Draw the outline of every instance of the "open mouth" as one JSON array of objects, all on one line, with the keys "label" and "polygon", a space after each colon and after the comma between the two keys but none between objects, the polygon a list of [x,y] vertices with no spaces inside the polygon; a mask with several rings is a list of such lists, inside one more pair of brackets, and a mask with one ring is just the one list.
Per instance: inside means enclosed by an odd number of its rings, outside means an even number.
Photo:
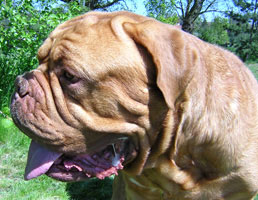
[{"label": "open mouth", "polygon": [[126,164],[135,158],[137,154],[136,150],[133,144],[127,139],[119,139],[118,142],[108,145],[103,149],[91,155],[87,154],[83,154],[72,156],[68,156],[68,155],[51,151],[32,140],[29,151],[27,163],[24,176],[26,180],[32,179],[44,174],[48,176],[58,180],[67,182],[84,180],[88,178],[95,177],[102,179],[109,176],[115,174],[116,176],[119,170],[123,169],[125,164]]}]

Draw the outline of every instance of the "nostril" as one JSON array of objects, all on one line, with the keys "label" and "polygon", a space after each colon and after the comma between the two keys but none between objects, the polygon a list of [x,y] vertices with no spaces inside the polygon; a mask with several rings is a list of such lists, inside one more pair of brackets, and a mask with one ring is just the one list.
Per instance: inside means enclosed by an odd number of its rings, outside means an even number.
[{"label": "nostril", "polygon": [[16,88],[16,92],[18,93],[20,97],[23,97],[27,95],[29,91],[29,85],[28,81],[24,78],[22,77],[24,76],[19,76],[16,78],[16,82],[15,84]]}]

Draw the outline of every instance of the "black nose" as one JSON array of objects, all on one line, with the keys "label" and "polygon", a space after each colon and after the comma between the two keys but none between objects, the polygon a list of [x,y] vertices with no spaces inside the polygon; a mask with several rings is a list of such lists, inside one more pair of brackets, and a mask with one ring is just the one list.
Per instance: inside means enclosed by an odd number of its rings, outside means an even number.
[{"label": "black nose", "polygon": [[18,93],[20,97],[23,97],[27,95],[29,91],[29,84],[27,79],[26,79],[22,76],[18,76],[16,79],[15,84],[16,88],[16,92]]}]

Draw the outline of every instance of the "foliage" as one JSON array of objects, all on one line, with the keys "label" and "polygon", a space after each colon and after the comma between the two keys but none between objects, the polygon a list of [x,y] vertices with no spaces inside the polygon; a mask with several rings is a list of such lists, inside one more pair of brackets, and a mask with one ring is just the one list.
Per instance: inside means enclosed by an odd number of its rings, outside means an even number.
[{"label": "foliage", "polygon": [[174,24],[178,23],[178,18],[176,15],[174,7],[174,0],[159,0],[161,1],[155,0],[147,0],[149,1],[145,1],[145,6],[147,11],[147,15],[165,23]]},{"label": "foliage", "polygon": [[[66,6],[58,4],[58,2],[54,0],[45,1],[45,6],[38,4],[34,1],[30,0],[18,0],[16,1],[6,1],[6,3],[1,2],[0,9],[0,33],[1,31],[0,40],[0,73],[2,78],[0,80],[0,110],[8,106],[10,100],[10,96],[13,90],[13,84],[16,76],[32,69],[37,66],[36,52],[41,44],[51,31],[60,23],[72,17],[87,11],[87,9],[81,7],[74,3],[68,4]],[[55,5],[55,7],[51,7],[50,5]]]},{"label": "foliage", "polygon": [[230,19],[230,26],[228,27],[228,31],[230,39],[229,49],[237,54],[244,61],[250,60],[257,61],[258,59],[257,54],[258,56],[258,12],[258,5],[257,0],[241,1],[243,0],[234,0],[235,7],[239,10],[233,10],[226,13],[226,14]]},{"label": "foliage", "polygon": [[[182,29],[187,32],[191,33],[194,31],[195,27],[195,22],[200,16],[201,15],[212,11],[214,12],[218,10],[216,9],[214,9],[216,4],[219,0],[175,0],[175,8],[177,9],[179,18],[180,18],[180,22],[182,25]],[[224,4],[226,3],[223,0]]]},{"label": "foliage", "polygon": [[226,47],[229,42],[229,37],[227,31],[229,24],[227,19],[220,17],[216,17],[211,21],[213,22],[207,22],[205,18],[202,20],[199,19],[198,26],[198,28],[194,34],[198,36],[200,38],[210,43],[215,44]]}]

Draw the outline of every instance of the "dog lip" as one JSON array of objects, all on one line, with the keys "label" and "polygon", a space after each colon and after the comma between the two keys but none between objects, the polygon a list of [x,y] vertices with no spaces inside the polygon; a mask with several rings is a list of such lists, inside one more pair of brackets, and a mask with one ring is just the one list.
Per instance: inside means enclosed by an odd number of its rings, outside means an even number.
[{"label": "dog lip", "polygon": [[50,170],[46,172],[46,175],[54,179],[65,182],[71,182],[82,181],[90,178],[85,173],[81,172],[76,172],[61,170],[57,168],[51,168]]}]

